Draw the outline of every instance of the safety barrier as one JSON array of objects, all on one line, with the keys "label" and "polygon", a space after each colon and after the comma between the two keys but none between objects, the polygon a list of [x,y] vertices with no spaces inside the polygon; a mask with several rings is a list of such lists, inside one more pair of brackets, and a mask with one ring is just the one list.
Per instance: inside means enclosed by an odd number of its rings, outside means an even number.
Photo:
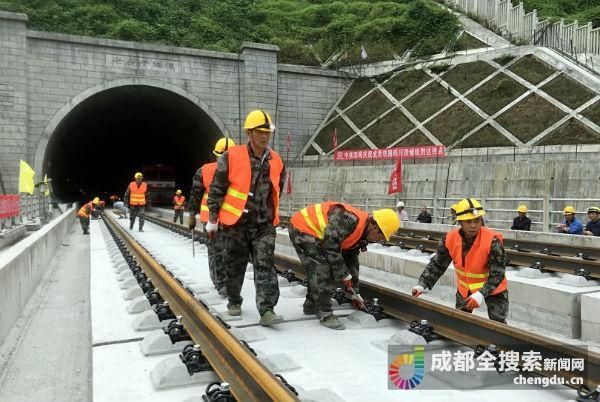
[{"label": "safety barrier", "polygon": [[31,195],[23,193],[19,195],[0,195],[0,230],[10,228],[19,225],[35,222],[39,219],[39,223],[43,224],[47,222],[50,215],[50,211],[49,207],[51,202],[51,197],[42,193]]},{"label": "safety barrier", "polygon": [[[536,10],[526,13],[522,2],[515,6],[511,0],[444,0],[449,4],[465,13],[484,20],[486,24],[514,42],[532,44],[554,48],[568,54],[586,64],[590,64],[594,69],[592,57],[588,59],[587,55],[600,54],[600,28],[594,28],[590,22],[582,26],[576,21],[566,25],[563,19],[554,23],[547,19],[540,21]],[[578,59],[583,55],[583,60]]]}]

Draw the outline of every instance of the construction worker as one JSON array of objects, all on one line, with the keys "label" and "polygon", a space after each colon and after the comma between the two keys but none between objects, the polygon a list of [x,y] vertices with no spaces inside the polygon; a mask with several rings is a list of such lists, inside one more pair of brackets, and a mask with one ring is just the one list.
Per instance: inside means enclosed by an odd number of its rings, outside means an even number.
[{"label": "construction worker", "polygon": [[586,224],[584,232],[585,235],[596,236],[600,236],[600,208],[596,207],[589,207],[587,213],[588,211],[588,218],[590,219]]},{"label": "construction worker", "polygon": [[208,197],[209,220],[205,226],[209,238],[214,238],[221,223],[224,244],[223,263],[227,271],[228,313],[233,316],[241,316],[241,305],[243,300],[240,294],[244,278],[249,254],[252,259],[255,281],[257,310],[261,316],[260,324],[267,327],[284,321],[273,312],[278,301],[279,293],[278,281],[273,262],[276,232],[275,227],[279,222],[279,199],[285,180],[285,170],[282,159],[277,152],[267,147],[275,127],[269,114],[261,110],[254,110],[247,115],[243,126],[248,136],[249,142],[244,145],[233,146],[218,160],[217,167]]},{"label": "construction worker", "polygon": [[186,202],[185,196],[182,195],[182,190],[178,189],[172,201],[173,203],[174,213],[174,217],[173,222],[175,223],[179,217],[180,223],[181,224],[183,224],[183,218],[184,208],[185,200]]},{"label": "construction worker", "polygon": [[104,202],[99,199],[99,197],[95,197],[92,201],[94,207],[91,212],[91,218],[97,220],[100,216],[102,214],[104,205],[102,203]]},{"label": "construction worker", "polygon": [[511,227],[512,230],[529,231],[531,230],[531,219],[527,217],[528,209],[526,205],[521,205],[517,208],[518,216],[514,218],[513,223]]},{"label": "construction worker", "polygon": [[409,221],[409,217],[407,211],[404,209],[405,205],[403,201],[398,201],[396,205],[398,217],[399,217],[400,221]]},{"label": "construction worker", "polygon": [[127,217],[127,210],[125,207],[124,202],[119,199],[120,198],[116,196],[112,199],[113,203],[113,211],[117,216],[118,214],[118,219],[126,219]]},{"label": "construction worker", "polygon": [[[217,162],[212,162],[204,165],[198,169],[193,178],[192,186],[190,194],[188,226],[192,231],[196,225],[196,220],[195,216],[198,211],[200,212],[200,220],[205,224],[208,222],[209,214],[207,202],[210,188],[217,166]],[[226,283],[226,270],[223,264],[222,255],[224,251],[220,230],[218,230],[215,236],[211,239],[207,239],[207,244],[209,263],[209,270],[211,281],[221,296],[227,296]],[[215,145],[213,153],[218,160],[229,148],[235,145],[234,141],[228,138],[221,138]]]},{"label": "construction worker", "polygon": [[423,205],[422,208],[421,212],[418,216],[416,221],[420,223],[432,223],[432,217],[430,213],[429,213],[426,205]]},{"label": "construction worker", "polygon": [[581,222],[575,217],[576,211],[573,206],[566,206],[563,211],[564,221],[556,226],[555,231],[556,233],[560,233],[578,235],[583,235],[583,226]]},{"label": "construction worker", "polygon": [[[331,281],[341,281],[348,290],[358,294],[359,252],[366,251],[366,244],[372,242],[389,241],[390,237],[399,229],[400,223],[398,216],[392,209],[383,209],[375,211],[371,214],[343,203],[330,201],[305,207],[291,218],[289,232],[291,241],[307,274],[308,289],[303,308],[304,314],[314,314],[326,328],[341,330],[345,327],[333,314],[329,285]],[[359,301],[354,295],[354,305]]]},{"label": "construction worker", "polygon": [[90,216],[94,210],[98,203],[98,198],[96,197],[91,201],[83,205],[79,210],[77,215],[79,218],[82,229],[84,235],[89,235],[89,230]]},{"label": "construction worker", "polygon": [[417,285],[412,290],[412,295],[418,297],[427,289],[431,289],[446,270],[450,262],[454,263],[456,278],[458,289],[456,296],[456,308],[468,312],[480,307],[485,299],[488,310],[488,318],[505,324],[509,306],[507,283],[505,276],[505,270],[507,258],[503,246],[501,234],[483,226],[482,218],[485,212],[478,201],[472,198],[462,200],[453,206],[456,212],[456,218],[460,226],[443,236],[434,255],[420,277]]},{"label": "construction worker", "polygon": [[145,207],[150,204],[150,196],[147,184],[143,181],[143,177],[142,173],[138,172],[134,176],[135,180],[130,183],[127,188],[124,197],[125,206],[130,209],[130,225],[129,229],[132,230],[137,216],[139,215],[139,231],[143,233],[143,229],[145,214]]}]

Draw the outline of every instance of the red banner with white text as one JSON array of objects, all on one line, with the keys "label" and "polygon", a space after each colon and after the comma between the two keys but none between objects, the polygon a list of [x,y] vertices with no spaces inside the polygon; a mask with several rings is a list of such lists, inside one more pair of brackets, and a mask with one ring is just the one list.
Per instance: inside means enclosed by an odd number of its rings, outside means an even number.
[{"label": "red banner with white text", "polygon": [[399,193],[397,192],[402,192],[402,159],[400,158],[397,162],[391,174],[390,179],[390,183],[388,189],[388,194]]},{"label": "red banner with white text", "polygon": [[347,160],[371,160],[394,159],[400,158],[407,159],[438,158],[437,157],[446,157],[446,146],[416,146],[412,147],[406,147],[375,149],[349,150],[334,151],[334,160],[344,161]]}]

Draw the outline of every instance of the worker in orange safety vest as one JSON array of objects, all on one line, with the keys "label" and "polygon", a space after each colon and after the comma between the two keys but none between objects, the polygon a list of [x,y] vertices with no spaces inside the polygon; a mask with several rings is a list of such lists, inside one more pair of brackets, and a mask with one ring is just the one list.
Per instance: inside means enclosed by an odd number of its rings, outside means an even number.
[{"label": "worker in orange safety vest", "polygon": [[124,197],[125,206],[130,209],[130,224],[129,229],[132,230],[137,216],[139,215],[139,231],[143,233],[143,229],[145,214],[145,208],[150,206],[150,193],[147,184],[143,180],[143,176],[141,172],[137,172],[134,176],[135,180],[130,183],[127,188]]},{"label": "worker in orange safety vest", "polygon": [[185,196],[182,195],[182,190],[178,189],[172,201],[173,202],[174,214],[173,222],[176,222],[179,217],[180,223],[181,224],[183,224],[184,205],[186,200]]},{"label": "worker in orange safety vest", "polygon": [[509,309],[509,300],[505,273],[507,258],[503,246],[503,239],[501,234],[489,228],[483,226],[483,217],[485,212],[478,200],[471,198],[462,200],[453,206],[459,226],[443,236],[434,255],[420,277],[418,285],[412,288],[412,295],[418,297],[428,289],[432,289],[435,284],[444,273],[451,262],[453,261],[457,285],[456,302],[456,308],[470,313],[483,305],[484,299],[487,306],[488,318],[505,324]]},{"label": "worker in orange safety vest", "polygon": [[91,201],[83,205],[82,206],[77,213],[84,235],[88,235],[89,233],[90,216],[99,202],[98,196]]},{"label": "worker in orange safety vest", "polygon": [[[207,203],[210,186],[213,180],[217,165],[217,161],[204,164],[201,168],[199,168],[193,178],[192,186],[190,194],[188,226],[192,231],[196,225],[196,220],[195,215],[200,211],[200,220],[205,226],[208,221],[209,213]],[[223,256],[224,248],[220,230],[218,230],[215,236],[207,239],[207,247],[209,263],[209,271],[211,280],[219,295],[223,296],[227,296],[226,285],[226,270],[223,264]],[[231,147],[235,146],[234,141],[225,137],[218,140],[213,150],[213,155],[218,159]]]}]

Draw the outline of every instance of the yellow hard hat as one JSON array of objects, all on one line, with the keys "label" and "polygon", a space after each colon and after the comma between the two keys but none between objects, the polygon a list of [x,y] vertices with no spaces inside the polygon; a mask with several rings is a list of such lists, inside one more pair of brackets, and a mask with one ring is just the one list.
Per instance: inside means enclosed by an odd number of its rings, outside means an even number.
[{"label": "yellow hard hat", "polygon": [[134,176],[135,179],[143,177],[142,173],[140,172],[136,172]]},{"label": "yellow hard hat", "polygon": [[589,213],[591,212],[595,212],[600,214],[600,208],[596,207],[590,207],[587,212]]},{"label": "yellow hard hat", "polygon": [[386,241],[389,241],[390,237],[397,231],[400,226],[400,221],[398,216],[396,212],[391,209],[380,209],[373,212],[373,218],[381,230],[385,237]]},{"label": "yellow hard hat", "polygon": [[179,195],[183,194],[182,193],[182,192],[179,188],[177,191],[176,189],[176,194]]},{"label": "yellow hard hat", "polygon": [[517,212],[523,213],[527,213],[528,211],[528,210],[527,206],[523,204],[524,205],[520,205],[517,209]]},{"label": "yellow hard hat", "polygon": [[98,204],[99,202],[99,198],[97,197],[95,197],[92,201],[93,204]]},{"label": "yellow hard hat", "polygon": [[575,214],[576,212],[575,208],[572,206],[566,206],[563,211],[563,215],[568,214]]},{"label": "yellow hard hat", "polygon": [[462,221],[476,219],[486,214],[480,203],[475,199],[471,198],[467,198],[460,201],[452,207],[456,210],[456,221]]},{"label": "yellow hard hat", "polygon": [[274,131],[275,127],[272,120],[271,116],[267,113],[261,110],[254,110],[247,115],[243,128],[248,130],[257,129],[261,131]]},{"label": "yellow hard hat", "polygon": [[214,148],[213,153],[215,156],[220,157],[227,150],[235,145],[234,141],[232,139],[224,137],[217,141]]}]

